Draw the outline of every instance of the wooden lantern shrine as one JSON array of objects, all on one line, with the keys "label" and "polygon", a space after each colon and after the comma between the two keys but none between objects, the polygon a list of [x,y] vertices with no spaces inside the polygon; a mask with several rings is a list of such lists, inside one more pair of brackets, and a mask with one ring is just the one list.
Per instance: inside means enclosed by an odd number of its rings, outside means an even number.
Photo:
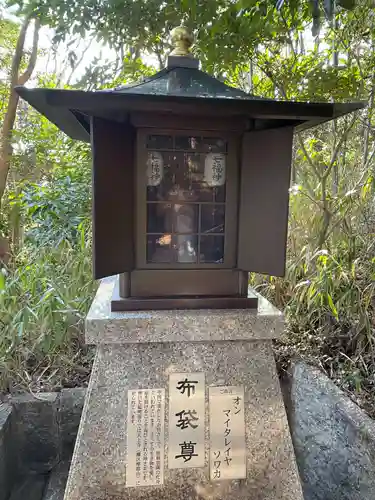
[{"label": "wooden lantern shrine", "polygon": [[363,107],[363,103],[347,103],[343,104],[292,102],[261,99],[225,84],[200,70],[198,61],[190,56],[191,36],[181,27],[174,32],[175,51],[169,58],[166,68],[139,83],[104,91],[91,92],[71,90],[16,88],[19,95],[75,140],[91,141],[93,160],[93,263],[95,279],[119,274],[118,286],[112,301],[112,310],[199,308],[241,308],[256,307],[257,297],[248,296],[248,272],[282,276],[285,269],[289,195],[293,132],[324,122]]}]

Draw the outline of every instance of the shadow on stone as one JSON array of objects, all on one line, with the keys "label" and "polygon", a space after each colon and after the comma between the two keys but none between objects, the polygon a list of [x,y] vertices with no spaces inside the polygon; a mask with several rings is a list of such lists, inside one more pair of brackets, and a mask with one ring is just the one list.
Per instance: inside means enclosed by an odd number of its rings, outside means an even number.
[{"label": "shadow on stone", "polygon": [[42,500],[42,496],[45,488],[46,480],[46,475],[41,474],[37,475],[29,475],[17,481],[17,486],[13,490],[9,499],[10,500]]},{"label": "shadow on stone", "polygon": [[11,421],[12,407],[9,405],[0,403],[0,500],[7,500],[14,481],[14,453],[11,444]]},{"label": "shadow on stone", "polygon": [[61,462],[52,470],[46,486],[45,492],[43,496],[43,500],[63,500],[64,496],[65,488],[69,472],[70,464],[70,460],[66,460]]},{"label": "shadow on stone", "polygon": [[59,396],[57,393],[42,393],[36,398],[31,394],[25,394],[12,398],[14,427],[12,439],[17,451],[17,457],[18,461],[17,468],[19,474],[28,474],[31,472],[38,474],[48,473],[60,460],[61,450],[59,416],[58,408]]}]

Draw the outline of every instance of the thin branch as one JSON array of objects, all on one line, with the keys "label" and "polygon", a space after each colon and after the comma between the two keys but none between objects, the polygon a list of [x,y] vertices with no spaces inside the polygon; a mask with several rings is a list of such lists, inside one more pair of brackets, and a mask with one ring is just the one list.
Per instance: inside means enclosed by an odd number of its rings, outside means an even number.
[{"label": "thin branch", "polygon": [[368,158],[364,166],[364,170],[368,170],[367,169],[370,165],[374,157],[375,153],[375,148],[374,148]]},{"label": "thin branch", "polygon": [[301,31],[299,34],[300,44],[301,50],[301,54],[304,55],[305,55],[305,49],[304,36],[304,32]]},{"label": "thin branch", "polygon": [[301,195],[305,196],[308,199],[320,209],[322,209],[322,205],[315,199],[309,194],[303,191],[301,191]]},{"label": "thin branch", "polygon": [[[367,122],[371,125],[374,104],[375,92],[375,70],[372,74],[372,81],[368,108],[367,115]],[[364,133],[363,156],[363,164],[364,166],[367,162],[369,151],[370,127],[364,127]],[[373,53],[374,49],[374,40],[372,40],[371,48]]]},{"label": "thin branch", "polygon": [[162,70],[165,66],[165,61],[162,56],[163,50],[162,44],[156,43],[154,50],[157,56],[159,64],[159,69]]},{"label": "thin branch", "polygon": [[341,224],[340,223],[344,221],[351,207],[349,206],[347,206],[345,211],[343,215],[334,223],[331,226],[326,232],[326,238],[324,239],[328,239],[329,237],[334,231],[337,226]]},{"label": "thin branch", "polygon": [[302,184],[307,190],[311,199],[313,199],[315,198],[315,194],[313,188],[312,188],[310,183],[306,177],[302,180],[301,184]]},{"label": "thin branch", "polygon": [[18,85],[23,85],[30,79],[31,75],[35,68],[37,58],[38,46],[39,36],[40,24],[40,20],[36,18],[35,22],[33,39],[32,50],[29,60],[28,65],[25,71],[18,79]]},{"label": "thin branch", "polygon": [[92,37],[90,41],[84,50],[82,52],[81,56],[75,65],[72,69],[66,82],[67,86],[68,84],[69,86],[74,73],[82,62],[87,52],[91,46],[93,41],[93,39]]},{"label": "thin branch", "polygon": [[[50,61],[51,53],[54,51],[52,50],[48,50],[47,58],[45,66],[45,68],[44,72],[47,73],[48,73],[48,70]],[[53,42],[51,38],[49,37],[48,36],[49,45],[52,46],[53,46]]]},{"label": "thin branch", "polygon": [[312,168],[317,177],[320,179],[322,176],[318,169],[317,168],[310,155],[307,151],[302,138],[301,134],[298,131],[297,136],[298,140],[301,148],[303,152],[306,157],[309,164]]},{"label": "thin branch", "polygon": [[29,16],[24,19],[24,20],[20,30],[16,45],[14,56],[12,60],[11,73],[11,90],[18,84],[18,74],[23,54],[25,40],[28,27],[30,23],[31,17]]},{"label": "thin branch", "polygon": [[[264,68],[259,62],[255,62],[256,66],[269,78],[275,87],[276,88],[279,90],[283,98],[287,99],[287,96],[285,90],[278,84],[276,79],[273,76],[272,71],[268,70],[268,68]],[[264,63],[265,65],[267,64],[265,63]]]},{"label": "thin branch", "polygon": [[294,46],[293,41],[291,34],[291,30],[289,29],[288,24],[282,11],[280,11],[280,13],[284,26],[287,31],[286,41],[292,50],[295,60],[297,57],[297,55],[296,50]]},{"label": "thin branch", "polygon": [[318,243],[318,247],[321,248],[327,239],[327,234],[332,217],[333,214],[329,208],[329,203],[327,199],[327,179],[324,175],[321,179],[322,202],[323,204],[323,227],[320,233]]},{"label": "thin branch", "polygon": [[342,33],[338,30],[332,30],[335,31],[336,36],[341,42],[345,50],[352,55],[353,59],[357,62],[358,69],[361,77],[361,80],[364,81],[365,77],[362,70],[361,60],[356,51],[352,46],[352,40],[350,40],[350,44],[346,43],[342,36]]},{"label": "thin branch", "polygon": [[359,117],[359,121],[364,128],[368,128],[371,133],[375,136],[375,127],[371,125],[372,124],[366,121],[362,118]]},{"label": "thin branch", "polygon": [[357,118],[357,113],[354,113],[352,118],[347,128],[342,134],[333,152],[330,163],[324,174],[324,177],[328,177],[331,171],[333,166],[337,160],[337,156],[340,150],[342,145],[346,139],[349,132],[352,128]]}]

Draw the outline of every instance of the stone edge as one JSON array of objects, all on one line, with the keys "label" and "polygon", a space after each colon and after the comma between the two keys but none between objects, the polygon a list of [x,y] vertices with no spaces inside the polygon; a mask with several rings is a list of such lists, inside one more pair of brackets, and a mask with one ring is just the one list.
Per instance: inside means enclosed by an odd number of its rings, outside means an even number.
[{"label": "stone edge", "polygon": [[[278,338],[284,329],[284,315],[265,298],[254,290],[250,289],[252,294],[258,297],[259,302],[257,311],[234,310],[162,311],[110,312],[110,301],[118,276],[101,279],[101,281],[85,321],[85,335],[86,343],[97,345],[109,343],[122,344],[131,343],[168,342],[198,342],[228,340],[267,340]],[[208,317],[211,321],[208,328]]]},{"label": "stone edge", "polygon": [[[368,436],[371,441],[375,442],[375,421],[370,417],[341,389],[326,375],[322,371],[315,367],[299,360],[293,360],[291,364],[288,386],[288,394],[284,395],[290,403],[291,400],[290,396],[296,379],[295,374],[298,370],[302,373],[307,371],[310,377],[313,377],[315,383],[322,393],[330,393],[335,402],[336,409],[346,421],[363,435]],[[294,408],[290,408],[291,414]]]},{"label": "stone edge", "polygon": [[[318,368],[308,364],[301,359],[294,358],[288,371],[281,379],[281,384],[295,453],[304,492],[305,500],[325,500],[329,498],[341,498],[345,500],[373,500],[375,460],[375,420],[370,417],[342,390],[326,375]],[[337,422],[337,426],[332,426],[332,422]],[[306,395],[306,385],[309,389]]]},{"label": "stone edge", "polygon": [[[32,471],[37,474],[44,474],[50,472],[59,463],[72,455],[85,398],[86,388],[73,388],[54,393],[21,394],[11,397],[7,403],[0,403],[0,500],[7,500],[9,495],[16,483],[18,478],[35,467],[35,463],[27,463],[27,454],[22,453],[25,437],[30,437],[30,429],[26,428],[27,424],[31,424],[31,419],[27,418],[28,411],[33,418],[35,415],[35,404],[43,407],[42,412],[49,406],[53,405],[53,413],[50,422],[58,426],[57,441],[55,448],[56,454],[53,461],[39,464],[40,469]],[[38,421],[34,421],[35,427],[35,433],[31,440],[39,436]],[[41,433],[40,438],[46,439],[49,433]],[[7,446],[6,440],[12,439],[12,446]],[[52,443],[45,443],[48,447]],[[55,426],[50,430],[55,431]]]},{"label": "stone edge", "polygon": [[10,404],[6,403],[0,403],[0,438],[4,436],[6,431],[7,431],[7,427],[9,424],[12,412],[12,407]]},{"label": "stone edge", "polygon": [[[13,467],[14,454],[12,455],[8,441],[10,438],[11,429],[12,407],[10,404],[4,403],[0,403],[0,500],[6,500],[12,488],[14,479],[11,474]],[[9,457],[7,452],[9,452]]]}]

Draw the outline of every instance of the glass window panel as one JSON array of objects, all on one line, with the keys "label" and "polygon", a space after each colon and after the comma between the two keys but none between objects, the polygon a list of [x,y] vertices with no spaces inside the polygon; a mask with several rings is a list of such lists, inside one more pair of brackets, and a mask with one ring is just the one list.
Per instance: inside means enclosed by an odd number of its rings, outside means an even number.
[{"label": "glass window panel", "polygon": [[174,260],[174,252],[172,249],[172,238],[171,234],[161,234],[157,235],[147,235],[147,263],[172,263]]},{"label": "glass window panel", "polygon": [[161,195],[161,193],[162,191],[160,186],[147,186],[147,201],[157,201],[161,199],[163,199]]},{"label": "glass window panel", "polygon": [[146,168],[147,190],[147,263],[201,263],[218,264],[223,263],[224,257],[226,183],[225,176],[219,179],[213,178],[212,156],[216,154],[220,157],[225,172],[227,145],[226,141],[218,137],[205,137],[182,135],[173,136],[153,134],[147,136],[147,163]]},{"label": "glass window panel", "polygon": [[193,187],[193,181],[196,175],[199,170],[200,160],[200,156],[196,154],[184,153],[179,153],[177,161],[177,173],[175,179],[175,187],[178,194],[178,199],[183,200],[189,201],[193,201],[197,199],[197,195]]},{"label": "glass window panel", "polygon": [[224,235],[220,236],[220,235],[215,236],[211,235],[200,235],[200,263],[214,263],[218,264],[223,263],[224,259]]},{"label": "glass window panel", "polygon": [[168,135],[148,135],[146,141],[146,145],[147,149],[154,149],[158,150],[163,149],[172,149],[173,147],[173,137]]},{"label": "glass window panel", "polygon": [[146,169],[147,175],[147,201],[163,201],[161,200],[194,202],[198,201],[219,202],[225,202],[225,185],[219,186],[209,186],[205,180],[204,163],[205,155],[192,153],[172,152],[150,152],[148,156]]},{"label": "glass window panel", "polygon": [[216,202],[225,202],[226,189],[225,185],[217,187],[212,187],[208,186],[205,182],[201,182],[203,183],[193,185],[193,189],[194,189],[197,196],[198,201],[215,203]]},{"label": "glass window panel", "polygon": [[190,173],[190,186],[195,198],[197,201],[220,202],[225,202],[225,183],[221,186],[209,186],[205,179],[205,155],[191,155],[187,154],[187,162]]},{"label": "glass window panel", "polygon": [[[176,177],[178,169],[179,161],[176,154],[172,152],[158,152],[154,153],[149,153],[147,161],[146,172],[147,170],[147,201],[160,201],[169,199],[169,193],[173,192],[176,181]],[[158,160],[162,159],[160,170],[159,183],[154,182],[152,167],[152,155],[158,156]]]},{"label": "glass window panel", "polygon": [[202,145],[202,149],[205,153],[209,152],[220,153],[218,152],[225,153],[227,152],[227,142],[221,138],[209,137],[204,137],[203,140]]},{"label": "glass window panel", "polygon": [[173,205],[173,233],[198,233],[198,204],[180,204],[178,203]]},{"label": "glass window panel", "polygon": [[168,203],[165,203],[147,203],[147,233],[154,233],[171,232],[180,233],[198,233],[198,205],[194,204]]},{"label": "glass window panel", "polygon": [[198,237],[195,235],[173,235],[173,248],[175,252],[175,262],[180,263],[197,263],[198,259]]},{"label": "glass window panel", "polygon": [[225,212],[225,205],[217,205],[205,204],[201,206],[201,233],[220,233],[224,232]]},{"label": "glass window panel", "polygon": [[200,137],[192,136],[176,136],[175,139],[175,145],[176,149],[181,150],[195,150],[195,151],[199,150],[201,139]]},{"label": "glass window panel", "polygon": [[172,204],[168,203],[147,203],[147,233],[155,233],[172,232],[172,228],[173,214]]},{"label": "glass window panel", "polygon": [[213,197],[215,202],[225,202],[226,200],[226,186],[224,185],[222,186],[220,186],[213,188]]},{"label": "glass window panel", "polygon": [[[193,177],[192,175],[197,169],[193,157],[197,156],[199,162],[199,155],[189,155],[179,152],[162,153],[156,152],[148,159],[147,172],[147,201],[154,201],[168,200],[173,201],[195,201],[197,197],[195,192],[192,188]],[[162,156],[161,165],[155,167],[159,173],[158,183],[155,182],[152,168],[153,157],[158,155]],[[156,161],[160,161],[159,156]]]},{"label": "glass window panel", "polygon": [[164,199],[172,201],[178,201],[193,202],[198,200],[198,194],[194,185],[194,180],[199,171],[200,159],[199,155],[184,153],[179,153],[177,152],[172,154],[169,163],[168,183],[166,186],[164,193]]}]

